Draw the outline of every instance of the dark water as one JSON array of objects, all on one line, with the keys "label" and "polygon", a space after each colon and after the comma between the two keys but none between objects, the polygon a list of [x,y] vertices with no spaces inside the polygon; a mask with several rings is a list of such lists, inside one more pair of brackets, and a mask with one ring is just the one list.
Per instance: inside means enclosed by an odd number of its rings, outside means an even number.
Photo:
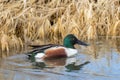
[{"label": "dark water", "polygon": [[119,52],[120,48],[119,43],[112,41],[99,41],[95,42],[90,42],[91,45],[88,47],[78,47],[79,53],[79,54],[73,57],[65,59],[64,57],[63,59],[49,60],[41,62],[32,62],[28,60],[26,55],[24,54],[20,54],[8,57],[7,59],[1,60],[0,61],[0,80],[119,80],[120,78],[120,54]]}]

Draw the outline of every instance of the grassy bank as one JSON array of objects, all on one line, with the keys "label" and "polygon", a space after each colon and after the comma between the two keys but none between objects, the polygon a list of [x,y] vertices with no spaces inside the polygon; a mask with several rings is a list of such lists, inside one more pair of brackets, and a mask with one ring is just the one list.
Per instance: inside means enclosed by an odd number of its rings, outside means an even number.
[{"label": "grassy bank", "polygon": [[43,40],[45,43],[50,42],[55,43],[59,43],[61,42],[63,37],[70,33],[74,34],[81,39],[86,40],[94,39],[98,39],[99,36],[106,36],[107,39],[110,36],[120,36],[120,1],[118,0],[1,0],[0,3],[0,47],[1,51],[5,51],[9,52],[11,50],[9,49],[14,49],[18,50],[21,48],[23,48],[24,44],[33,44],[33,42],[35,42],[41,45]]}]

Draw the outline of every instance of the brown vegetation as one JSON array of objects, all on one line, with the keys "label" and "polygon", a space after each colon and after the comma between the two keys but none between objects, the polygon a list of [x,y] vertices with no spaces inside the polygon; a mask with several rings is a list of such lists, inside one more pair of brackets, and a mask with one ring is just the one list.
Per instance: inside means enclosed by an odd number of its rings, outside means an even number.
[{"label": "brown vegetation", "polygon": [[107,39],[110,36],[119,36],[120,34],[120,1],[118,0],[0,0],[0,50],[9,52],[11,50],[9,49],[14,49],[18,50],[21,48],[23,48],[24,44],[29,43],[31,44],[36,41],[40,44],[43,43],[40,41],[44,41],[45,43],[49,42],[56,43],[61,43],[64,36],[65,36],[70,33],[72,33],[79,37],[81,39],[98,39],[99,36],[106,36]]}]

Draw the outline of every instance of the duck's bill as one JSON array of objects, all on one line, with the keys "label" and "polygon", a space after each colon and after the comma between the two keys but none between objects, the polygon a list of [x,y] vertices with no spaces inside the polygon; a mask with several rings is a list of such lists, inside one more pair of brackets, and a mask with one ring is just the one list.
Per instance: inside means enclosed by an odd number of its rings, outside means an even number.
[{"label": "duck's bill", "polygon": [[88,46],[90,45],[86,43],[79,40],[78,39],[76,43],[80,45],[87,46]]}]

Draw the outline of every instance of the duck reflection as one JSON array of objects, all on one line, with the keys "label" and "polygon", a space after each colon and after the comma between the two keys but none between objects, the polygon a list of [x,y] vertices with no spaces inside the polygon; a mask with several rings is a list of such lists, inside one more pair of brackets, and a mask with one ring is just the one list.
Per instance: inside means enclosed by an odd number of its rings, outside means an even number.
[{"label": "duck reflection", "polygon": [[66,63],[66,58],[62,58],[60,59],[56,59],[44,60],[44,61],[37,59],[34,63],[33,61],[33,66],[36,68],[41,68],[39,69],[48,68],[53,68],[57,66],[64,66]]},{"label": "duck reflection", "polygon": [[89,63],[91,62],[87,61],[81,64],[77,64],[74,62],[65,66],[65,67],[67,70],[65,71],[70,72],[74,70],[81,70],[79,69],[83,68],[83,66],[88,64]]},{"label": "duck reflection", "polygon": [[43,62],[34,62],[33,65],[35,69],[42,69],[46,68],[46,64]]},{"label": "duck reflection", "polygon": [[[35,60],[37,61],[33,63],[33,66],[38,69],[50,68],[54,68],[60,66],[64,66],[67,72],[70,72],[74,70],[81,70],[79,69],[84,68],[82,67],[86,65],[91,62],[87,61],[83,63],[79,63],[78,65],[77,61],[79,61],[75,58],[62,58],[60,59],[56,59],[44,60],[44,61],[37,59],[39,60]],[[76,63],[77,63],[77,64],[76,65]]]}]

